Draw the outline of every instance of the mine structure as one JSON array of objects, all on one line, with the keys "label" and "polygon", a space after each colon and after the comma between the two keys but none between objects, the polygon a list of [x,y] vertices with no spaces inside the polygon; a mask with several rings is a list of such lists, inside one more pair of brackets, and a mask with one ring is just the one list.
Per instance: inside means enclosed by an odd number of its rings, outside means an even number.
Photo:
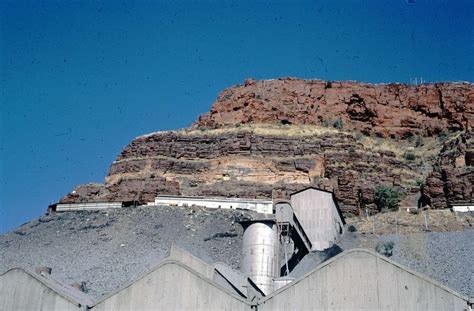
[{"label": "mine structure", "polygon": [[[249,211],[254,213],[251,219],[239,221],[243,228],[241,272],[248,276],[264,295],[268,295],[283,284],[289,283],[291,279],[288,275],[307,253],[328,249],[343,235],[345,223],[335,198],[331,192],[313,187],[309,187],[296,192],[290,195],[291,200],[277,201],[243,198],[205,197],[166,195],[158,195],[153,202],[147,204],[151,209],[163,205],[182,207],[198,206],[213,209],[236,209]],[[50,206],[48,210],[56,212],[99,210],[110,208],[123,208],[136,206],[136,202],[128,201],[126,202],[93,202],[61,203]]]},{"label": "mine structure", "polygon": [[[59,310],[180,310],[184,309],[201,310],[292,310],[325,309],[398,309],[402,310],[425,309],[472,310],[474,300],[404,267],[379,254],[363,249],[354,249],[340,253],[313,266],[302,268],[307,272],[300,277],[291,273],[308,257],[336,246],[346,231],[345,222],[334,196],[330,191],[311,187],[290,194],[290,200],[267,201],[255,199],[157,196],[155,201],[144,205],[143,208],[159,208],[164,206],[183,208],[197,206],[213,209],[239,209],[248,212],[239,222],[243,229],[240,264],[240,272],[222,262],[208,263],[173,244],[167,258],[132,282],[94,301],[83,292],[87,287],[85,282],[67,285],[55,280],[49,267],[37,267],[36,272],[15,268],[0,275],[0,310],[36,309]],[[72,212],[136,207],[136,202],[82,202],[50,206],[49,212]]]}]

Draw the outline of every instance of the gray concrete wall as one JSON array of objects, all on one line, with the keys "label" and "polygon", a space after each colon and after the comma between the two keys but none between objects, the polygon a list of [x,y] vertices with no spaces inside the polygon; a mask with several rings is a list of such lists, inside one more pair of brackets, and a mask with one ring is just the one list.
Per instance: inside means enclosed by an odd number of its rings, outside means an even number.
[{"label": "gray concrete wall", "polygon": [[208,264],[199,258],[193,255],[189,252],[182,249],[172,244],[171,248],[170,255],[167,259],[178,261],[182,263],[208,278],[213,280],[214,274],[214,267]]},{"label": "gray concrete wall", "polygon": [[298,280],[268,296],[259,307],[258,311],[273,310],[410,310],[465,310],[467,306],[467,297],[464,297],[437,283],[413,272],[408,271],[396,264],[374,253],[364,250],[351,250],[335,257]]},{"label": "gray concrete wall", "polygon": [[194,271],[188,267],[176,261],[166,261],[152,272],[125,288],[99,302],[92,310],[94,311],[107,310],[250,310],[250,307],[245,300],[229,292],[204,276]]},{"label": "gray concrete wall", "polygon": [[0,276],[0,310],[4,311],[31,310],[45,310],[58,311],[81,310],[79,306],[63,297],[56,292],[39,281],[34,277],[20,269],[13,269]]},{"label": "gray concrete wall", "polygon": [[310,240],[312,245],[312,250],[323,250],[332,246],[334,242],[338,240],[341,235],[340,230],[344,228],[343,222],[337,210],[332,194],[328,192],[310,188],[292,195],[291,198],[291,204],[298,219],[306,234]]}]

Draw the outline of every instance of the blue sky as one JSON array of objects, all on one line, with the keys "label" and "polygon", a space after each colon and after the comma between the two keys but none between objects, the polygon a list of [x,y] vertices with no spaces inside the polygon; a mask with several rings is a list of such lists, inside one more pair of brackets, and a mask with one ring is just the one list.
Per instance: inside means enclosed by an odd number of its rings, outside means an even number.
[{"label": "blue sky", "polygon": [[45,213],[48,204],[52,203],[81,183],[102,182],[110,164],[128,142],[135,137],[148,132],[186,127],[209,108],[220,90],[250,77],[262,79],[288,76],[334,80],[356,80],[370,82],[409,82],[410,78],[421,77],[427,81],[474,81],[474,1],[399,0],[381,1],[106,1],[44,1],[0,0],[0,234]]}]

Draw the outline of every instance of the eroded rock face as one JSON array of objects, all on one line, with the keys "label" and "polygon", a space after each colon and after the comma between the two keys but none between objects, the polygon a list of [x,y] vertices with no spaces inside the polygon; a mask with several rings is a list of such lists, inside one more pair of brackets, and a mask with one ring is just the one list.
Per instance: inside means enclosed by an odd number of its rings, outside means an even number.
[{"label": "eroded rock face", "polygon": [[456,138],[445,143],[434,166],[433,171],[426,180],[426,185],[424,188],[424,193],[429,203],[433,206],[439,208],[447,207],[451,203],[473,202],[474,168],[471,158],[474,148],[474,139],[470,133],[463,133]]},{"label": "eroded rock face", "polygon": [[75,194],[64,197],[63,202],[97,200],[129,200],[152,201],[157,194],[170,194],[264,198],[288,198],[289,193],[311,185],[335,191],[344,211],[358,213],[359,208],[374,208],[373,188],[379,183],[403,185],[406,189],[413,187],[414,180],[422,176],[421,170],[411,163],[407,163],[389,151],[369,151],[363,143],[347,133],[336,131],[317,136],[292,136],[282,137],[257,134],[251,131],[230,130],[215,136],[194,132],[193,134],[173,132],[158,133],[137,138],[126,147],[112,165],[104,186],[94,186],[92,191],[87,190],[90,186],[76,189]]},{"label": "eroded rock face", "polygon": [[472,126],[474,119],[474,85],[469,83],[441,83],[413,86],[402,84],[370,84],[354,82],[329,82],[317,80],[307,80],[287,78],[274,80],[248,80],[243,84],[226,89],[220,94],[209,113],[202,115],[195,125],[214,128],[236,124],[259,123],[269,123],[321,125],[341,120],[345,128],[355,129],[380,136],[401,139],[417,133],[427,137],[450,130],[465,130]]},{"label": "eroded rock face", "polygon": [[[375,210],[374,193],[376,186],[382,184],[402,187],[407,191],[401,205],[417,205],[421,183],[426,180],[422,199],[435,207],[447,207],[451,202],[471,200],[473,179],[472,166],[474,154],[470,132],[474,114],[474,86],[467,83],[429,84],[416,87],[398,84],[375,85],[352,82],[330,82],[293,79],[281,79],[266,81],[247,80],[245,84],[223,90],[209,113],[201,116],[192,129],[149,134],[134,139],[113,162],[103,185],[83,185],[65,197],[60,202],[95,201],[138,201],[151,202],[157,194],[169,194],[261,198],[288,198],[289,193],[311,185],[334,191],[343,211],[357,214],[367,208]],[[450,133],[444,147],[434,136]],[[427,143],[407,143],[413,136],[422,137]]]}]

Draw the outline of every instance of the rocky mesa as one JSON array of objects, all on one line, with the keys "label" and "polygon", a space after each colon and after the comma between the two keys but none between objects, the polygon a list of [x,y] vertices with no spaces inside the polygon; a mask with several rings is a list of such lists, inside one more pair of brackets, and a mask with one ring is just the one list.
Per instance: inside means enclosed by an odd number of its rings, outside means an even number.
[{"label": "rocky mesa", "polygon": [[274,80],[246,80],[244,84],[231,87],[220,93],[210,112],[201,116],[190,129],[152,133],[138,137],[128,144],[112,164],[103,184],[80,185],[59,202],[106,201],[152,201],[157,194],[171,194],[286,199],[291,191],[311,185],[334,191],[343,211],[347,213],[357,214],[366,208],[376,210],[374,191],[378,185],[398,186],[406,191],[401,205],[412,206],[421,202],[437,208],[447,207],[450,203],[472,201],[472,188],[474,176],[474,140],[471,133],[474,120],[474,85],[470,83],[440,83],[419,85],[389,84],[378,85],[354,82],[336,82],[286,78]]}]

